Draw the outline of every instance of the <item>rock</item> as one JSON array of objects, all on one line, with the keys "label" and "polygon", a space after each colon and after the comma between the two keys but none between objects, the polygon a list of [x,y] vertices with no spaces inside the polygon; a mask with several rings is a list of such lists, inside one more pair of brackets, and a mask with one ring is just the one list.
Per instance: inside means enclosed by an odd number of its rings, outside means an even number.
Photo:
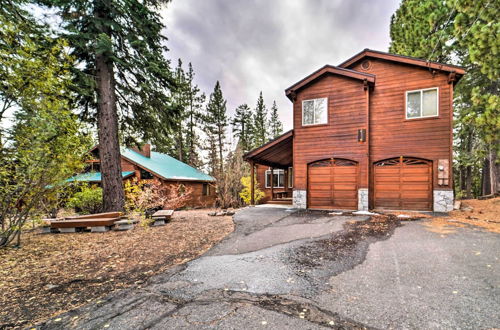
[{"label": "rock", "polygon": [[398,217],[396,218],[404,219],[408,219],[412,217],[409,215],[404,214],[400,214],[396,216]]},{"label": "rock", "polygon": [[218,212],[217,211],[216,216],[225,216],[227,213],[223,211],[222,212]]},{"label": "rock", "polygon": [[327,214],[334,216],[343,215],[343,212],[331,212]]},{"label": "rock", "polygon": [[235,214],[235,212],[233,211],[227,211],[226,214],[227,216],[231,216]]},{"label": "rock", "polygon": [[215,212],[211,212],[207,214],[210,216],[216,216],[217,214],[217,212],[213,211]]},{"label": "rock", "polygon": [[454,210],[459,210],[461,207],[461,201],[456,200],[454,203]]},{"label": "rock", "polygon": [[58,285],[51,284],[47,284],[45,287],[46,290],[48,291],[53,290],[59,287]]},{"label": "rock", "polygon": [[378,213],[375,213],[367,211],[356,211],[351,213],[354,215],[378,215]]}]

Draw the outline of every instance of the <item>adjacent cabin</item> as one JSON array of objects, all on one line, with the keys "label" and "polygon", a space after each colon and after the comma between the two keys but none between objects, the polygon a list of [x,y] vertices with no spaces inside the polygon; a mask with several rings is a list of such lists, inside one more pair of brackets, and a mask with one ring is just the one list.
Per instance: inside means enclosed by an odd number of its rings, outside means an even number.
[{"label": "adjacent cabin", "polygon": [[[210,207],[214,205],[216,197],[215,184],[215,179],[211,176],[172,157],[162,153],[151,151],[151,145],[145,144],[141,149],[135,148],[131,149],[121,148],[121,160],[122,176],[123,180],[131,180],[135,178],[139,180],[152,180],[156,179],[166,186],[181,185],[187,188],[191,187],[193,192],[190,200],[186,206],[193,207]],[[98,184],[101,182],[99,148],[95,147],[90,152],[93,158],[87,161],[87,168],[85,172],[67,180],[69,181],[80,181]]]},{"label": "adjacent cabin", "polygon": [[453,91],[456,84],[466,72],[460,67],[366,49],[337,66],[326,65],[288,88],[284,92],[293,104],[293,130],[245,154],[245,159],[251,164],[252,176],[256,175],[260,190],[264,189],[268,201],[288,203],[300,208],[333,210],[337,209],[360,210],[377,209],[434,211],[445,212],[453,208],[453,182],[452,177]]}]

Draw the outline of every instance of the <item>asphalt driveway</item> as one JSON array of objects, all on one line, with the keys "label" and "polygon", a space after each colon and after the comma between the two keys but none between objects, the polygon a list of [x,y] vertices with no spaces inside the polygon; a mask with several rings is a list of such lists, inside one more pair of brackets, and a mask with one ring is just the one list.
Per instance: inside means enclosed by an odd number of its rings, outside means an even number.
[{"label": "asphalt driveway", "polygon": [[445,235],[428,231],[422,221],[382,224],[369,222],[367,216],[332,216],[327,213],[299,211],[279,208],[247,208],[237,213],[234,218],[236,229],[233,233],[202,257],[153,278],[146,285],[117,292],[103,299],[40,324],[37,328],[58,329],[76,328],[83,329],[107,328],[111,329],[180,328],[203,329],[305,329],[328,328],[482,329],[500,327],[500,269],[499,262],[500,242],[499,235],[470,228],[458,228],[455,233]]}]

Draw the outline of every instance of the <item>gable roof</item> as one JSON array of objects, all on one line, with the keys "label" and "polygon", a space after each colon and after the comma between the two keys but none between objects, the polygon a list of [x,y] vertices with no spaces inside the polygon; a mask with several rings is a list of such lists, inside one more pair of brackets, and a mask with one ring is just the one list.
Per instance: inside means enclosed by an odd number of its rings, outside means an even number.
[{"label": "gable roof", "polygon": [[[73,181],[82,182],[101,182],[101,173],[99,172],[89,172],[87,173],[82,173],[74,176],[66,180],[66,182],[75,182]],[[132,171],[124,171],[126,172],[122,172],[122,179],[124,179],[134,174],[136,172]]]},{"label": "gable roof", "polygon": [[375,75],[334,66],[330,65],[326,65],[311,74],[286,89],[285,92],[286,96],[290,99],[292,99],[294,93],[308,84],[326,74],[331,74],[338,75],[367,82],[373,84],[375,83]]},{"label": "gable roof", "polygon": [[436,62],[429,61],[419,58],[395,54],[373,50],[366,48],[340,64],[339,63],[339,67],[347,68],[366,57],[371,57],[391,61],[429,68],[449,72],[453,72],[459,75],[458,79],[465,74],[465,70],[462,67],[453,65]]},{"label": "gable roof", "polygon": [[215,181],[215,178],[170,156],[157,152],[151,151],[151,157],[146,157],[131,149],[122,148],[121,151],[121,156],[140,167],[145,169],[155,174],[164,180],[195,181],[202,181],[211,182]]}]

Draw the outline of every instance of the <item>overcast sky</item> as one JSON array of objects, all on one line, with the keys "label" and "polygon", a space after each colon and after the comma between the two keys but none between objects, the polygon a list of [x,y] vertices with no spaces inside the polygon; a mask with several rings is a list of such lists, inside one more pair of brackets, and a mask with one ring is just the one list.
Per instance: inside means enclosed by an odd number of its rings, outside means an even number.
[{"label": "overcast sky", "polygon": [[239,104],[246,103],[254,109],[259,92],[262,91],[266,105],[270,108],[274,99],[277,103],[280,116],[286,130],[292,128],[292,103],[285,97],[284,89],[326,64],[336,65],[365,48],[387,51],[389,46],[389,31],[390,17],[398,7],[400,0],[174,0],[162,13],[167,29],[164,34],[168,37],[169,57],[173,60],[171,65],[176,65],[177,58],[181,58],[185,64],[192,62],[196,75],[196,82],[208,96],[212,91],[216,81],[220,81],[223,93],[228,102],[228,110],[231,115]]}]

